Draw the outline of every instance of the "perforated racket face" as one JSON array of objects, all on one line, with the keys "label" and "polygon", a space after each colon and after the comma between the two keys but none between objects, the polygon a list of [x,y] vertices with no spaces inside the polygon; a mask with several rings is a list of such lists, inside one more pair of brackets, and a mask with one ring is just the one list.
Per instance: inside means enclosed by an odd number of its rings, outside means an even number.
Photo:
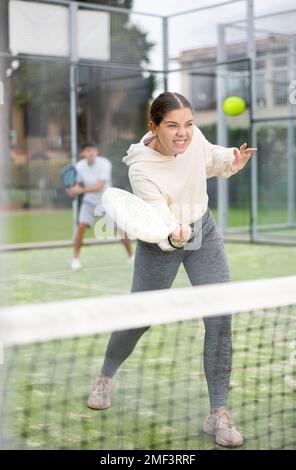
[{"label": "perforated racket face", "polygon": [[147,203],[136,196],[126,191],[116,188],[109,188],[104,193],[102,197],[102,201],[105,211],[119,228],[126,232],[129,238],[141,240],[152,243],[156,243],[166,238],[171,230],[163,221],[155,209]]},{"label": "perforated racket face", "polygon": [[77,173],[75,167],[72,165],[67,165],[61,170],[61,174],[60,174],[62,182],[65,188],[66,187],[70,187],[75,185],[76,181],[76,177]]}]

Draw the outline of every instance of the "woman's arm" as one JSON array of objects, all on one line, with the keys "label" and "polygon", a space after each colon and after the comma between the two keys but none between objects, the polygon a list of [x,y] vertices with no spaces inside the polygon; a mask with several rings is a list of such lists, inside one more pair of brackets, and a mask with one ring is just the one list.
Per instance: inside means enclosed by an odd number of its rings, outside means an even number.
[{"label": "woman's arm", "polygon": [[156,184],[143,175],[130,169],[129,174],[129,178],[130,182],[133,192],[136,196],[140,198],[154,207],[161,216],[166,223],[176,220],[172,214],[167,204],[167,200],[160,190]]},{"label": "woman's arm", "polygon": [[190,239],[191,235],[191,229],[188,225],[180,223],[171,212],[168,206],[166,199],[156,184],[143,175],[139,175],[137,172],[129,171],[129,178],[133,192],[135,195],[151,205],[158,213],[167,225],[176,222],[178,226],[171,235],[173,240],[177,242],[184,242]]},{"label": "woman's arm", "polygon": [[227,178],[233,175],[239,171],[245,166],[249,159],[252,155],[258,148],[247,148],[247,144],[245,142],[239,149],[235,148],[228,148],[216,145],[213,145],[206,141],[206,166],[207,178],[214,177],[222,177]]}]

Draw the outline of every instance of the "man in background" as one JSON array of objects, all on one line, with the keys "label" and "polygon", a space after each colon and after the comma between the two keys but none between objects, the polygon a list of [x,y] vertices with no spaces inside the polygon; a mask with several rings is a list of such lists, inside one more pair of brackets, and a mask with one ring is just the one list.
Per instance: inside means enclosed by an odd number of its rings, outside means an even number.
[{"label": "man in background", "polygon": [[[82,203],[79,210],[79,221],[74,242],[74,256],[71,263],[71,269],[76,270],[81,269],[80,254],[81,247],[86,229],[93,224],[95,217],[94,212],[97,205],[100,204],[103,192],[112,185],[111,177],[112,169],[111,163],[107,158],[98,155],[98,146],[93,142],[85,142],[81,147],[81,155],[83,158],[76,164],[77,178],[76,185],[68,189],[67,192],[70,197],[74,197],[78,195],[82,195]],[[130,241],[125,234],[121,240],[127,251],[130,262],[133,262],[134,258]]]}]

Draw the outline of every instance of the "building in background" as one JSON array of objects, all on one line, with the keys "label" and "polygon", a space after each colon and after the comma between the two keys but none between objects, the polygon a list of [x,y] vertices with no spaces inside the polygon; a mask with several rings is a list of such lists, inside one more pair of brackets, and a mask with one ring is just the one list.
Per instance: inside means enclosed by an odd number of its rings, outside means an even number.
[{"label": "building in background", "polygon": [[[290,93],[289,86],[292,76],[296,77],[296,36],[292,37],[270,35],[270,38],[256,39],[256,114],[257,118],[264,117],[264,118],[283,117],[287,115],[287,107]],[[184,70],[182,74],[182,89],[185,96],[189,97],[197,114],[199,122],[204,126],[216,123],[217,97],[217,68],[213,64],[218,61],[217,56],[217,47],[202,47],[183,51],[178,60]],[[226,79],[227,89],[227,96],[242,96],[249,106],[250,99],[248,62],[244,61],[227,65],[227,75]],[[226,45],[227,60],[233,61],[241,59],[246,46],[246,42],[237,42]],[[242,114],[230,122],[230,126],[241,127],[248,126],[249,123]],[[186,69],[197,67],[196,71],[186,72]]]}]

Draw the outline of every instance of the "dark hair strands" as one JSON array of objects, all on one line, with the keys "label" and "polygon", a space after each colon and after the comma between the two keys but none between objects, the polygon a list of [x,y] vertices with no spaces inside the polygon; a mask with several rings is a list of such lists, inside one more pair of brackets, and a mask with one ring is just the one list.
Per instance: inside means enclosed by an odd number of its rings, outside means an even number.
[{"label": "dark hair strands", "polygon": [[150,109],[150,120],[154,122],[154,124],[158,126],[162,121],[165,115],[169,112],[178,109],[187,108],[192,110],[192,107],[189,101],[182,95],[178,93],[168,92],[164,92],[159,95],[153,102]]}]

